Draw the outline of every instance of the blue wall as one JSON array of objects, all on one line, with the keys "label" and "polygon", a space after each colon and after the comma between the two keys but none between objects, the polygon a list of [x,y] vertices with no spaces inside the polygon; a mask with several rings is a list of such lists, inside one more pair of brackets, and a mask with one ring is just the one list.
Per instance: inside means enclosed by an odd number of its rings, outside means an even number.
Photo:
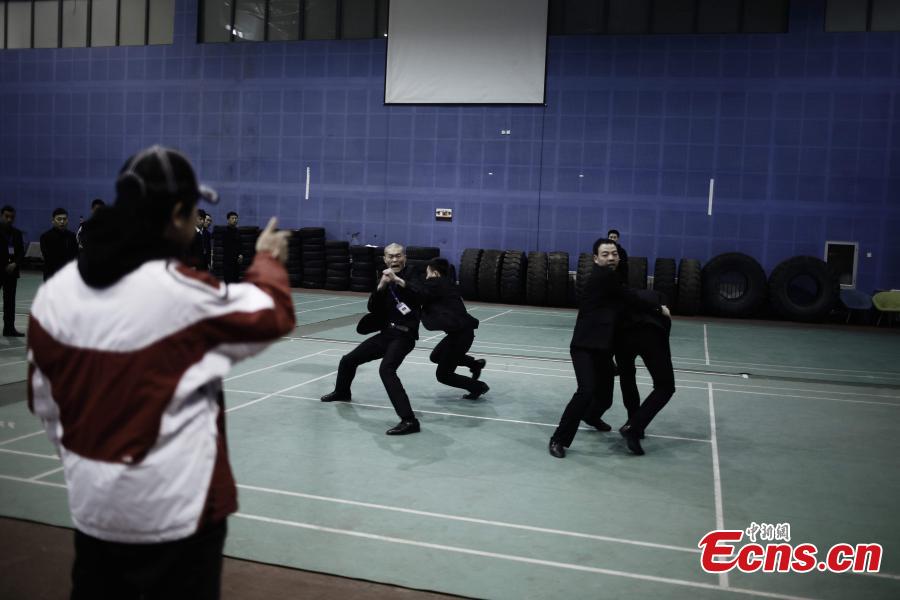
[{"label": "blue wall", "polygon": [[[178,1],[175,45],[154,47],[0,51],[0,202],[18,206],[18,223],[32,240],[48,227],[52,208],[65,205],[75,222],[95,195],[110,199],[114,175],[128,154],[157,141],[183,150],[193,159],[202,178],[218,188],[224,201],[213,213],[220,224],[227,210],[237,209],[244,224],[260,223],[275,213],[285,227],[324,225],[330,238],[347,239],[357,231],[363,243],[401,242],[438,246],[455,261],[465,246],[569,251],[575,257],[610,227],[619,228],[631,256],[707,258],[734,249],[756,256],[767,269],[795,254],[822,256],[825,239],[860,241],[859,288],[900,286],[900,34],[825,34],[823,0],[793,0],[789,35],[559,37],[549,40],[547,107],[387,107],[382,104],[386,40],[196,45],[196,0]],[[714,217],[706,217],[709,178],[717,180]],[[454,208],[453,223],[434,222],[435,207]],[[311,200],[302,200],[306,166],[312,171]]]}]

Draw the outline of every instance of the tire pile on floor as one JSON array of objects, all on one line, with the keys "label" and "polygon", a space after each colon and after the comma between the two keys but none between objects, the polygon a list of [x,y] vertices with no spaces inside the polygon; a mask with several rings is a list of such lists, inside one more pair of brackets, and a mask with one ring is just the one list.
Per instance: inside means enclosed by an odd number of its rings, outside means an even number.
[{"label": "tire pile on floor", "polygon": [[318,227],[307,227],[298,229],[297,233],[301,240],[302,274],[301,288],[320,289],[324,287],[326,278],[325,260],[326,256],[325,237],[325,229]]},{"label": "tire pile on floor", "polygon": [[[825,262],[815,257],[794,257],[779,264],[768,277],[759,262],[745,254],[733,252],[716,256],[705,265],[694,259],[656,258],[653,267],[653,288],[662,294],[666,303],[675,314],[690,316],[700,314],[741,318],[773,314],[788,320],[807,321],[822,321],[837,304],[840,289],[837,276]],[[568,252],[528,252],[468,248],[462,252],[458,281],[464,299],[513,304],[524,303],[537,306],[577,306],[593,267],[592,254],[579,254],[574,281],[570,281]],[[628,257],[628,286],[637,289],[647,289],[649,273],[647,257]]]},{"label": "tire pile on floor", "polygon": [[346,241],[325,241],[325,254],[326,276],[324,289],[335,291],[341,291],[348,290],[350,285],[350,258],[349,243]]}]

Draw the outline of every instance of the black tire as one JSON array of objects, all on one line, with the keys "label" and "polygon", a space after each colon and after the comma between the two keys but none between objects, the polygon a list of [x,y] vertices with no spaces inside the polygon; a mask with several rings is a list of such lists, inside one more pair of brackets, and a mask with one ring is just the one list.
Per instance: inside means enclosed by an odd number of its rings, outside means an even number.
[{"label": "black tire", "polygon": [[701,304],[701,266],[699,260],[691,259],[680,259],[678,270],[676,313],[680,315],[694,316],[699,312]]},{"label": "black tire", "polygon": [[500,293],[501,300],[506,303],[520,304],[524,301],[526,280],[527,260],[525,253],[521,251],[506,251],[503,257],[501,270]]},{"label": "black tire", "polygon": [[653,289],[662,294],[666,305],[674,307],[676,303],[676,294],[677,290],[676,285],[676,264],[675,259],[665,258],[656,258],[654,266],[654,276]]},{"label": "black tire", "polygon": [[297,232],[301,238],[325,238],[325,229],[318,227],[304,227],[297,230]]},{"label": "black tire", "polygon": [[358,257],[362,258],[365,257],[367,258],[372,256],[372,252],[373,248],[368,246],[349,246],[349,252],[354,258]]},{"label": "black tire", "polygon": [[308,267],[304,269],[305,279],[309,280],[316,279],[320,277],[324,277],[325,271],[324,267]]},{"label": "black tire", "polygon": [[583,292],[586,284],[592,272],[594,264],[592,254],[588,253],[581,253],[579,257],[575,281],[575,294],[576,302],[580,303],[583,296]]},{"label": "black tire", "polygon": [[628,287],[636,289],[647,289],[648,261],[646,257],[634,257],[628,256]]},{"label": "black tire", "polygon": [[548,254],[548,282],[547,287],[548,291],[547,296],[548,304],[552,306],[568,306],[569,257],[568,253],[564,252],[552,252]]},{"label": "black tire", "polygon": [[440,256],[440,249],[436,247],[429,247],[409,246],[405,248],[405,252],[408,259],[424,260],[426,261],[436,257]]},{"label": "black tire", "polygon": [[356,284],[350,283],[348,290],[356,292],[362,292],[364,293],[374,291],[375,287],[374,281],[373,283],[368,285],[364,284]]},{"label": "black tire", "polygon": [[478,270],[483,251],[481,249],[469,248],[463,251],[460,262],[459,275],[459,284],[460,292],[464,299],[473,301],[478,299]]},{"label": "black tire", "polygon": [[771,304],[776,313],[786,319],[804,322],[821,322],[837,304],[840,294],[840,284],[837,276],[829,265],[820,259],[807,256],[798,256],[783,261],[772,271],[768,283],[768,291]]},{"label": "black tire", "polygon": [[754,258],[748,255],[734,252],[722,254],[713,258],[703,267],[701,278],[702,302],[705,311],[713,315],[727,317],[747,317],[755,315],[765,303],[767,294],[767,280],[764,270]]},{"label": "black tire", "polygon": [[498,302],[500,299],[500,279],[504,252],[500,250],[484,250],[480,262],[478,272],[478,292],[480,300],[490,302]]},{"label": "black tire", "polygon": [[341,240],[329,240],[325,242],[326,250],[336,250],[349,251],[349,242]]},{"label": "black tire", "polygon": [[526,292],[525,295],[527,304],[538,306],[546,305],[547,301],[547,281],[548,269],[547,254],[543,252],[530,252],[527,256]]},{"label": "black tire", "polygon": [[344,274],[350,274],[350,267],[348,263],[338,263],[326,262],[326,270],[332,271]]}]

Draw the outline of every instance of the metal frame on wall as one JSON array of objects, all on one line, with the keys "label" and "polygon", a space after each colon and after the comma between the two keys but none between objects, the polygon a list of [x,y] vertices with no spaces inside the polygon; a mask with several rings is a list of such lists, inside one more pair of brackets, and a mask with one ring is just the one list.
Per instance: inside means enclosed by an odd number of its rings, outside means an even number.
[{"label": "metal frame on wall", "polygon": [[[0,49],[9,49],[9,31],[10,27],[9,16],[9,0],[0,0],[0,9],[3,13],[3,23],[4,29]],[[150,45],[150,17],[152,0],[145,0],[143,41],[140,45]],[[92,36],[91,29],[94,0],[86,0],[87,4],[86,16],[85,47],[91,47]],[[57,32],[57,48],[63,48],[63,27],[64,11],[63,0],[54,0],[57,4],[58,13]],[[29,48],[34,48],[35,30],[35,0],[24,0],[29,2],[31,13],[29,37]],[[115,45],[119,47],[121,40],[121,0],[116,0]]]}]

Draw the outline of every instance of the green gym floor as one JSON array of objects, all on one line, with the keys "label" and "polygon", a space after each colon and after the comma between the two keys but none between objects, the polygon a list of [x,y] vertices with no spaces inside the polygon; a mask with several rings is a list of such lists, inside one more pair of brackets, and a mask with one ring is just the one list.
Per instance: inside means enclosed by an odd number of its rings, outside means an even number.
[{"label": "green gym floor", "polygon": [[[482,321],[472,353],[489,361],[482,377],[492,390],[476,402],[461,399],[462,391],[437,384],[428,353],[441,337],[426,330],[399,372],[423,427],[419,435],[387,437],[383,432],[397,422],[373,362],[359,369],[351,403],[322,404],[317,398],[333,388],[338,359],[361,340],[354,327],[366,304],[363,294],[294,291],[299,328],[260,355],[239,365],[225,381],[230,454],[239,486],[240,512],[231,518],[226,552],[228,556],[409,587],[480,598],[726,598],[737,597],[855,599],[900,597],[900,468],[900,330],[675,318],[671,340],[678,392],[648,429],[643,458],[630,455],[618,434],[581,429],[564,461],[549,456],[546,443],[576,385],[567,350],[575,310],[469,303],[470,311]],[[25,350],[21,339],[0,338],[0,515],[64,526],[70,525],[60,462],[25,403]],[[744,529],[752,523],[790,523],[792,544],[815,543],[821,552],[836,543],[880,543],[884,549],[880,574],[707,574],[700,568],[698,540],[711,529]],[[23,331],[39,277],[29,276],[19,282],[17,327]],[[625,421],[618,393],[608,419],[616,428]],[[643,392],[650,390],[647,372],[638,370]]]}]

